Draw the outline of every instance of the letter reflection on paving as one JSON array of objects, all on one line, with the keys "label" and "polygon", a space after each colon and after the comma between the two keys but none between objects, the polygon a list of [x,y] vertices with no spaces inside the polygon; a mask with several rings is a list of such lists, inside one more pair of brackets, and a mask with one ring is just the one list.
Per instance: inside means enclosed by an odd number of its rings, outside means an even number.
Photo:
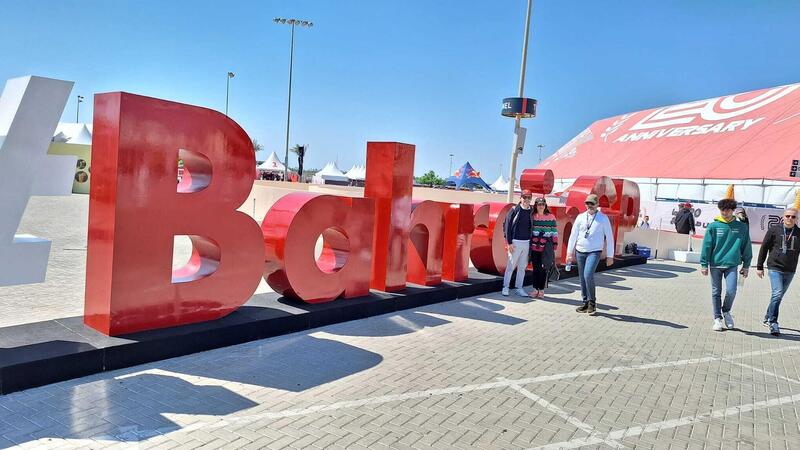
[{"label": "letter reflection on paving", "polygon": [[[311,303],[331,301],[344,294],[345,299],[369,294],[372,254],[374,203],[372,199],[343,197],[302,192],[288,194],[277,201],[265,216],[262,227],[266,260],[263,277],[276,292]],[[319,236],[323,236],[323,248],[319,259],[315,260],[315,249]]]},{"label": "letter reflection on paving", "polygon": [[[248,215],[235,211],[249,195],[253,183],[254,151],[249,137],[237,124],[220,113],[208,109],[124,93],[109,93],[96,96],[94,109],[93,176],[90,194],[85,311],[84,323],[106,334],[115,335],[215,319],[229,314],[250,298],[260,281],[263,264],[263,246],[260,228]],[[193,244],[192,258],[185,267],[172,271],[174,238],[177,234],[189,236]],[[189,176],[177,184],[177,168],[180,157]]]}]

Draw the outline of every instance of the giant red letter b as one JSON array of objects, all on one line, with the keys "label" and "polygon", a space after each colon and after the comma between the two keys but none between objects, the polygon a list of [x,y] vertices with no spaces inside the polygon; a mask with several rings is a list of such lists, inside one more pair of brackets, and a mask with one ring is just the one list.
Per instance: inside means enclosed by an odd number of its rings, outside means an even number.
[{"label": "giant red letter b", "polygon": [[[88,234],[85,324],[107,334],[115,335],[220,318],[237,309],[253,294],[260,280],[263,262],[263,247],[260,229],[254,220],[236,210],[247,197],[252,187],[255,158],[250,138],[237,124],[220,113],[203,108],[124,93],[110,93],[96,96],[94,114],[93,161]],[[192,255],[185,267],[172,270],[173,244],[176,235],[188,236],[193,243]],[[182,181],[177,183],[179,159],[183,165]]]}]

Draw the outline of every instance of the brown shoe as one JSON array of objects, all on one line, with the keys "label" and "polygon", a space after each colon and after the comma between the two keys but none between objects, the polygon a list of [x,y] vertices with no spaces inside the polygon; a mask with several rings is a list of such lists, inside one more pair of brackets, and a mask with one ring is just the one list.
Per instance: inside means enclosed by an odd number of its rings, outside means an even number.
[{"label": "brown shoe", "polygon": [[587,311],[588,315],[593,316],[596,314],[596,307],[595,303],[589,303],[588,306]]},{"label": "brown shoe", "polygon": [[587,303],[583,303],[583,305],[576,308],[576,311],[580,313],[585,313],[587,312],[589,308],[589,304]]}]

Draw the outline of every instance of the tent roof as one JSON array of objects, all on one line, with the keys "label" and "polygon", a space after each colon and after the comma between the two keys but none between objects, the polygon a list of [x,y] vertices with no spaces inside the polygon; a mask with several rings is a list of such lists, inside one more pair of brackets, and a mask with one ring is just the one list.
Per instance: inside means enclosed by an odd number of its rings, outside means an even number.
[{"label": "tent roof", "polygon": [[466,162],[463,166],[454,173],[454,175],[449,177],[445,180],[445,184],[454,184],[456,189],[460,189],[464,185],[473,185],[480,186],[488,190],[492,189],[480,176],[480,172],[474,170],[470,163]]},{"label": "tent roof", "polygon": [[539,168],[552,169],[557,178],[573,178],[587,174],[587,166],[592,173],[621,177],[651,177],[703,179],[733,179],[754,178],[776,180],[799,181],[789,175],[792,161],[800,158],[800,83],[630,113],[597,121],[540,164]]},{"label": "tent roof", "polygon": [[348,179],[355,180],[365,180],[366,174],[366,170],[365,166],[359,165],[354,165],[345,175]]},{"label": "tent roof", "polygon": [[82,145],[92,145],[92,124],[74,123],[59,123],[56,129],[53,137],[53,141],[71,144]]},{"label": "tent roof", "polygon": [[280,172],[284,172],[286,167],[280,160],[274,150],[265,161],[256,167],[258,170]]},{"label": "tent roof", "polygon": [[346,182],[350,179],[339,169],[335,162],[330,162],[324,166],[324,168],[317,172],[314,176],[312,180],[314,183],[321,184],[327,181],[335,181]]}]

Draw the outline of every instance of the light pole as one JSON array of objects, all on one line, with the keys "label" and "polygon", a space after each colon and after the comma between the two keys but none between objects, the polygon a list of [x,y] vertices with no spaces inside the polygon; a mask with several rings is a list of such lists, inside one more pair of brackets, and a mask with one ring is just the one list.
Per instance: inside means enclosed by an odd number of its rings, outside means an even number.
[{"label": "light pole", "polygon": [[454,154],[449,154],[450,160],[450,164],[449,168],[448,177],[453,175],[452,171],[452,167]]},{"label": "light pole", "polygon": [[235,73],[231,72],[227,72],[226,85],[226,96],[225,111],[225,115],[228,116],[229,96],[229,91],[230,81],[234,76],[235,78]]},{"label": "light pole", "polygon": [[291,102],[292,84],[293,60],[294,34],[295,26],[308,27],[308,28],[313,27],[313,22],[305,20],[280,18],[273,18],[274,22],[277,24],[286,24],[291,25],[290,58],[289,71],[288,94],[287,119],[285,151],[285,157],[284,161],[285,165],[284,177],[284,181],[288,180],[288,162],[289,142],[290,122]]},{"label": "light pole", "polygon": [[[518,155],[522,150],[520,142],[524,143],[524,137],[525,133],[520,126],[521,116],[516,114],[515,121],[515,127],[516,141],[511,156],[509,180],[509,188],[507,196],[507,202],[513,203],[514,189],[516,178],[516,164]],[[519,99],[523,97],[524,85],[526,69],[528,41],[530,26],[530,21],[532,6],[532,0],[528,0],[527,5],[526,23],[524,35],[521,68],[518,95]]]},{"label": "light pole", "polygon": [[542,160],[542,149],[546,146],[542,144],[540,144],[537,146],[539,150],[538,160],[540,164]]},{"label": "light pole", "polygon": [[76,120],[76,123],[79,123],[79,118],[80,104],[83,102],[84,98],[83,96],[79,95],[77,97]]}]

